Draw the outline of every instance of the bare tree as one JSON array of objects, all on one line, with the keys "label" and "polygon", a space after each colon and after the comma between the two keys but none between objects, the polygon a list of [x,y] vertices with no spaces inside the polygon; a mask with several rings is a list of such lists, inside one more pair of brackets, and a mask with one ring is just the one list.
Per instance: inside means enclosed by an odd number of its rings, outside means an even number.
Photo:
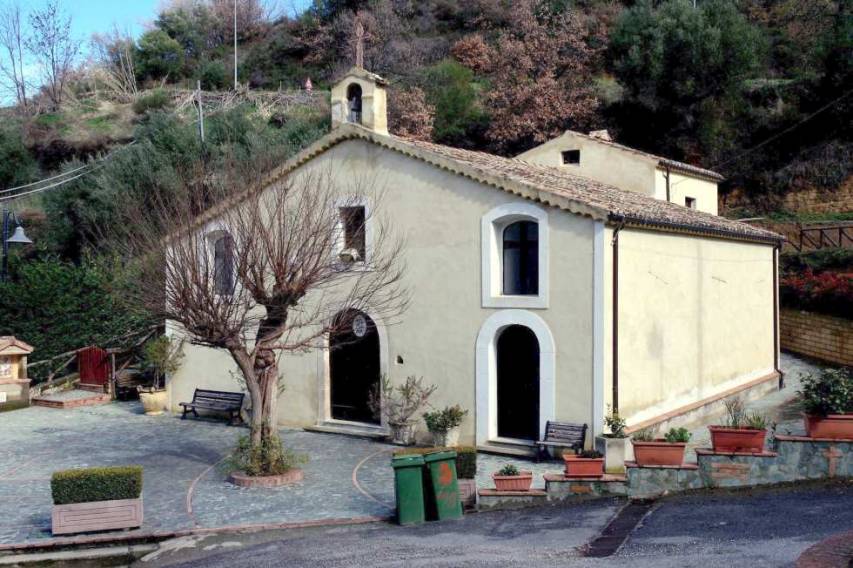
[{"label": "bare tree", "polygon": [[42,87],[54,108],[61,106],[64,89],[80,47],[80,42],[71,37],[71,17],[66,15],[61,11],[59,0],[48,0],[42,8],[31,11],[29,18],[32,34],[26,41],[26,46],[36,59],[41,69],[43,83]]},{"label": "bare tree", "polygon": [[138,91],[133,54],[134,40],[127,32],[121,32],[116,26],[111,33],[92,35],[92,49],[98,74],[112,93],[123,100],[132,99],[137,96]]},{"label": "bare tree", "polygon": [[0,49],[3,53],[0,57],[0,73],[4,76],[4,81],[10,90],[14,90],[17,104],[20,109],[26,111],[27,107],[27,85],[24,73],[24,53],[25,38],[22,30],[20,5],[16,2],[7,4],[0,12]]},{"label": "bare tree", "polygon": [[[282,354],[323,348],[330,333],[353,325],[353,315],[363,311],[389,320],[403,311],[407,296],[401,284],[402,269],[401,240],[394,238],[380,218],[373,216],[348,228],[365,237],[365,227],[370,227],[365,263],[353,263],[346,253],[342,254],[342,210],[369,197],[375,211],[381,196],[372,182],[348,180],[343,188],[330,171],[315,171],[289,175],[265,187],[262,182],[238,196],[218,198],[224,193],[210,186],[228,187],[240,177],[232,175],[229,182],[189,183],[180,192],[146,197],[149,203],[125,208],[122,239],[128,247],[125,251],[144,264],[137,290],[143,303],[160,317],[177,323],[190,343],[227,350],[245,382],[252,404],[251,439],[252,449],[281,448],[275,429],[280,377],[279,360]],[[269,473],[276,471],[274,462],[261,468]]]}]

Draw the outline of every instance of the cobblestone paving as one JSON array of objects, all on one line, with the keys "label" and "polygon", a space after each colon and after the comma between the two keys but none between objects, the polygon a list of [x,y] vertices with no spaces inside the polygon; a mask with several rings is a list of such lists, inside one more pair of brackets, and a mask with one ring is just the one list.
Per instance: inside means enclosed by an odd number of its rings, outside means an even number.
[{"label": "cobblestone paving", "polygon": [[43,395],[39,397],[46,400],[57,401],[71,401],[92,398],[99,395],[95,392],[76,389],[71,390],[55,392]]}]

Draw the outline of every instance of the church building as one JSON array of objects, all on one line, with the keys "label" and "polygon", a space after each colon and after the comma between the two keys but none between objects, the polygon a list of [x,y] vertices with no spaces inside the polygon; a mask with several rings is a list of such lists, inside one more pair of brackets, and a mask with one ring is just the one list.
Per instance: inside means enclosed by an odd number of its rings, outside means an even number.
[{"label": "church building", "polygon": [[[513,159],[389,135],[385,80],[356,66],[331,90],[332,131],[280,167],[272,179],[301,172],[332,171],[344,195],[349,180],[368,177],[383,184],[382,212],[406,239],[404,284],[412,295],[408,308],[392,326],[371,312],[360,314],[347,338],[329,337],[326,349],[283,356],[280,366],[285,386],[278,407],[280,425],[349,433],[382,434],[387,430],[368,410],[368,396],[384,376],[397,385],[413,374],[438,387],[430,403],[437,408],[457,404],[468,410],[459,441],[497,452],[528,452],[551,420],[588,424],[590,434],[602,434],[608,408],[617,409],[632,428],[693,417],[728,397],[777,387],[780,380],[776,282],[780,235],[717,215],[717,173],[615,144],[604,131],[587,134],[569,132]],[[237,391],[236,368],[226,352],[187,344],[182,368],[169,380],[171,406],[191,399],[195,388]],[[370,262],[370,224],[359,257]],[[363,203],[365,219],[373,204]]]}]

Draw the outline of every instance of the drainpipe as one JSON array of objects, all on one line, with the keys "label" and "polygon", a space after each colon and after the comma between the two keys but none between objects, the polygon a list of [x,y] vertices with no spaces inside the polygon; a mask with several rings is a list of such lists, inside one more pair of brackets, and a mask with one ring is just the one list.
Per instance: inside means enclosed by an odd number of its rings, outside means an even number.
[{"label": "drainpipe", "polygon": [[613,372],[612,381],[612,409],[613,413],[618,413],[619,407],[618,387],[619,383],[618,364],[619,360],[618,355],[618,315],[619,301],[618,286],[619,282],[618,277],[618,271],[619,233],[624,227],[625,223],[625,219],[623,215],[615,215],[610,218],[619,224],[615,227],[611,243],[613,253],[612,282],[612,368]]},{"label": "drainpipe", "polygon": [[670,181],[670,167],[665,165],[665,172],[664,174],[666,182],[666,198],[667,202],[671,202]]},{"label": "drainpipe", "polygon": [[784,386],[784,374],[780,368],[779,354],[780,350],[779,335],[779,296],[778,265],[779,255],[781,251],[781,243],[777,242],[773,248],[773,265],[772,269],[773,273],[773,320],[774,342],[774,371],[779,374],[778,385],[780,391]]}]

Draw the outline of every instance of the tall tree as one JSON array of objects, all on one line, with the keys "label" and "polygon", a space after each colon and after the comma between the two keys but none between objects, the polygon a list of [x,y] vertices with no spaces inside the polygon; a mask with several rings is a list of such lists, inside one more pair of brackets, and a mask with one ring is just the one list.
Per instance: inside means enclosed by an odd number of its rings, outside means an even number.
[{"label": "tall tree", "polygon": [[42,88],[55,109],[62,105],[64,87],[65,88],[80,48],[80,42],[71,36],[71,16],[66,16],[62,11],[58,0],[47,0],[44,6],[31,12],[29,18],[32,33],[26,41],[26,46],[36,59],[41,69],[43,83]]},{"label": "tall tree", "polygon": [[25,111],[27,107],[27,80],[24,74],[25,44],[25,36],[22,29],[20,4],[15,2],[8,4],[0,10],[0,49],[3,53],[0,57],[0,73],[4,78],[4,82],[9,89],[14,91],[18,108]]}]

